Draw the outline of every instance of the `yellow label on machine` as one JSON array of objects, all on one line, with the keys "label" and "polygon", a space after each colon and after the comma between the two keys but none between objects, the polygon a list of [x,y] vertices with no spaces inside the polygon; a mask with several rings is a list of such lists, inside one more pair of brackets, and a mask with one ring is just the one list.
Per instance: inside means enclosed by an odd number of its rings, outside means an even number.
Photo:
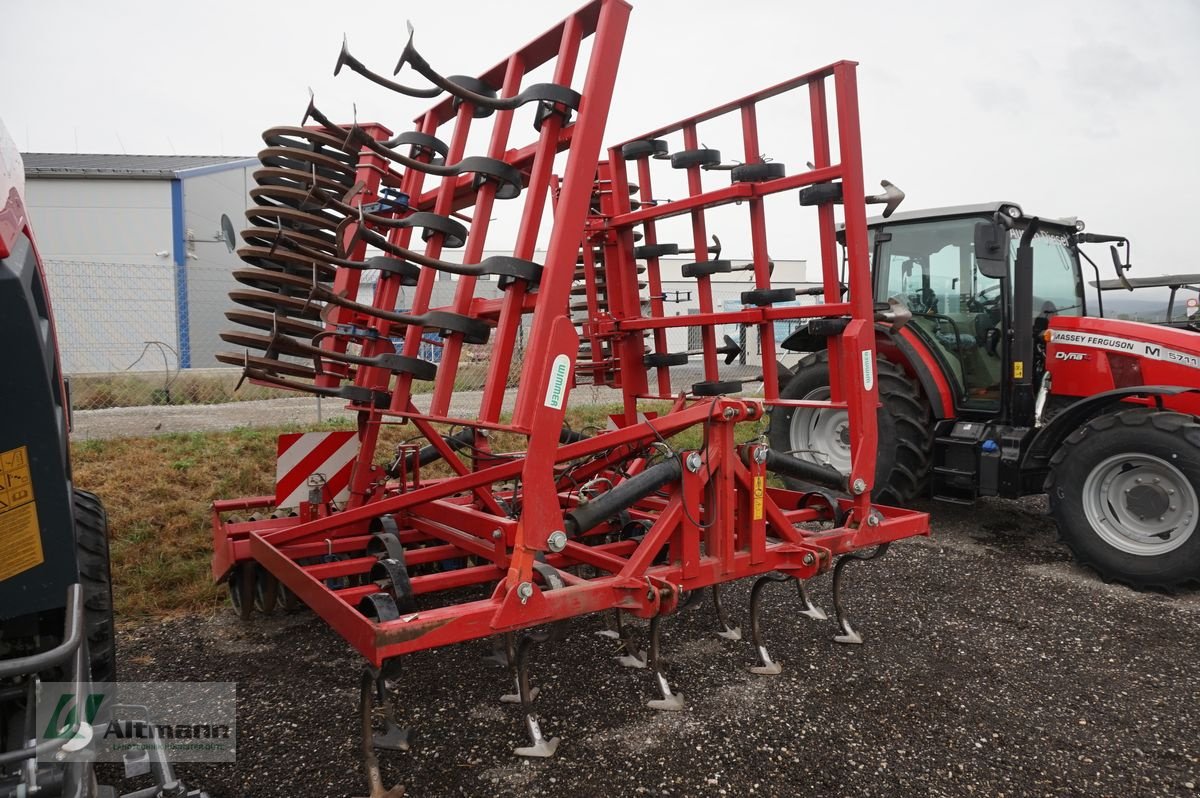
[{"label": "yellow label on machine", "polygon": [[21,447],[0,453],[0,553],[0,580],[6,579],[41,564],[44,560],[37,514],[26,447]]},{"label": "yellow label on machine", "polygon": [[757,521],[762,519],[764,514],[764,503],[765,477],[761,475],[756,475],[753,479],[753,497],[752,520]]},{"label": "yellow label on machine", "polygon": [[1012,365],[1013,379],[1022,379],[1024,371],[1024,363],[1021,361],[1014,361]]}]

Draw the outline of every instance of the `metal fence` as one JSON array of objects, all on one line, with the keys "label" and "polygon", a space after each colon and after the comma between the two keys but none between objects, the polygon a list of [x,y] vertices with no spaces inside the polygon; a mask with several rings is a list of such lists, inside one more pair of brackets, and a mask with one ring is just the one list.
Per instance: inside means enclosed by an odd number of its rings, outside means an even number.
[{"label": "metal fence", "polygon": [[[218,339],[220,330],[230,327],[223,314],[233,307],[226,294],[236,285],[225,269],[191,267],[186,271],[187,285],[179,286],[178,273],[166,264],[134,264],[91,261],[47,260],[46,271],[55,313],[64,372],[71,377],[73,407],[80,410],[151,405],[209,404],[299,396],[291,392],[246,383],[239,386],[240,368],[219,367],[213,354],[234,348]],[[458,391],[482,390],[491,364],[491,344],[464,346],[455,381]],[[761,347],[755,327],[724,325],[718,328],[718,340],[729,334],[743,349],[741,356],[727,370],[731,379],[746,375],[761,363]],[[695,280],[663,283],[669,307],[681,316],[700,312]],[[741,309],[740,294],[752,286],[742,282],[712,282],[715,310]],[[667,348],[673,352],[699,349],[699,327],[670,329]],[[510,386],[516,384],[523,359],[525,329],[521,329],[514,358],[508,365]],[[435,363],[441,360],[440,339],[428,332],[420,356]],[[433,304],[447,304],[455,283],[445,281]],[[777,342],[790,333],[795,323],[779,322],[775,329]],[[778,284],[805,287],[806,283]],[[371,301],[369,291],[360,300]]]}]

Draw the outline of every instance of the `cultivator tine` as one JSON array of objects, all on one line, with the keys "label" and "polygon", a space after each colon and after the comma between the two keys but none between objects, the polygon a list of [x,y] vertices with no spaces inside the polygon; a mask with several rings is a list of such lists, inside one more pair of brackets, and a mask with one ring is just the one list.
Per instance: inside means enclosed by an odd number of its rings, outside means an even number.
[{"label": "cultivator tine", "polygon": [[[514,693],[501,695],[500,699],[501,703],[509,703],[516,704],[523,703],[521,692],[521,679],[517,669],[515,641],[515,636],[511,633],[507,633],[501,638],[502,642],[493,653],[493,658],[497,655],[501,656],[505,665],[511,669],[516,689]],[[529,697],[531,701],[536,699],[540,692],[540,688],[533,687],[529,689]]]},{"label": "cultivator tine", "polygon": [[530,746],[514,748],[514,754],[521,756],[547,758],[553,756],[560,741],[558,737],[547,739],[543,734],[537,717],[533,710],[532,703],[537,694],[536,689],[531,689],[529,679],[528,657],[531,646],[543,641],[534,635],[529,635],[521,639],[516,648],[515,666],[519,698],[525,715],[525,724],[530,740]]},{"label": "cultivator tine", "polygon": [[785,582],[794,577],[778,573],[769,573],[756,580],[751,590],[750,603],[751,629],[752,642],[759,661],[759,665],[750,667],[750,672],[759,675],[778,675],[782,670],[781,663],[772,660],[763,641],[761,614],[762,597],[764,588],[772,582]]},{"label": "cultivator tine", "polygon": [[718,636],[731,641],[738,641],[742,639],[742,633],[740,627],[732,626],[729,619],[721,598],[720,586],[715,584],[712,587],[712,595],[715,608],[722,631],[717,632]]},{"label": "cultivator tine", "polygon": [[513,663],[512,650],[510,639],[510,635],[495,636],[492,639],[492,649],[490,653],[481,657],[484,661],[498,667],[502,667],[506,668],[511,667]]},{"label": "cultivator tine", "polygon": [[648,655],[646,651],[638,649],[636,637],[631,628],[623,624],[620,610],[616,610],[616,632],[619,642],[619,650],[626,652],[617,658],[618,664],[624,667],[638,669],[646,669],[648,662]]},{"label": "cultivator tine", "polygon": [[362,737],[362,747],[369,792],[368,798],[403,798],[406,789],[399,784],[389,789],[384,789],[376,748],[373,718],[373,710],[377,689],[378,672],[368,667],[363,670],[360,695],[360,714]]},{"label": "cultivator tine", "polygon": [[595,632],[599,636],[612,639],[621,639],[622,636],[620,631],[622,627],[620,610],[613,610],[612,612],[615,618],[614,628],[607,626],[603,629]]},{"label": "cultivator tine", "polygon": [[387,685],[385,679],[381,673],[375,677],[376,699],[384,711],[385,728],[383,733],[374,733],[372,737],[374,748],[396,751],[408,751],[410,747],[410,730],[400,726],[396,719],[394,705],[387,693]]},{"label": "cultivator tine", "polygon": [[799,596],[805,607],[799,613],[814,620],[821,621],[827,620],[828,616],[824,610],[813,603],[805,580],[797,579],[796,583]]},{"label": "cultivator tine", "polygon": [[652,618],[650,625],[649,664],[654,674],[656,685],[662,698],[648,701],[646,705],[652,709],[667,711],[680,711],[685,707],[683,694],[673,692],[662,670],[661,655],[661,615],[657,615]]},{"label": "cultivator tine", "polygon": [[842,632],[833,638],[836,643],[849,644],[862,644],[863,638],[851,625],[842,600],[842,584],[846,567],[852,560],[867,561],[884,556],[890,544],[884,543],[875,548],[871,553],[851,552],[840,557],[834,568],[832,582],[833,601],[836,618]]}]

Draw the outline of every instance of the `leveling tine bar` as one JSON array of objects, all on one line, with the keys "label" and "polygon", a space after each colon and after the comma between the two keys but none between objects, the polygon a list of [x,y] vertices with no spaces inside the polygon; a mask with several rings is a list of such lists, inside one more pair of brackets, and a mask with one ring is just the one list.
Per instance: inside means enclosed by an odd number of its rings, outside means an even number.
[{"label": "leveling tine bar", "polygon": [[[542,735],[530,682],[530,654],[537,645],[560,645],[566,618],[615,609],[625,664],[651,669],[661,696],[648,706],[669,711],[684,706],[663,672],[660,635],[664,619],[713,586],[720,632],[729,642],[741,636],[715,589],[734,579],[798,580],[806,614],[823,618],[801,581],[832,568],[835,609],[843,643],[862,640],[846,619],[840,590],[847,557],[875,558],[893,541],[928,531],[925,515],[871,505],[876,443],[873,350],[854,65],[843,61],[664,128],[599,156],[629,10],[622,0],[595,0],[479,77],[442,76],[409,39],[395,79],[377,74],[344,47],[338,64],[401,96],[439,98],[398,136],[380,124],[340,125],[310,105],[314,127],[269,131],[244,258],[253,269],[237,272],[253,289],[232,295],[254,309],[229,316],[262,332],[229,335],[264,350],[244,359],[251,379],[346,399],[359,414],[356,432],[310,433],[281,443],[279,494],[213,503],[214,578],[227,581],[245,616],[282,602],[307,604],[363,655],[364,752],[373,796],[385,795],[376,749],[407,748],[386,688],[405,679],[402,654],[492,636],[498,660],[512,670],[530,741],[520,755],[550,756],[558,742]],[[774,386],[774,322],[823,317],[846,322],[831,344],[839,359],[833,400],[812,405],[848,408],[853,465],[847,475],[737,440],[737,425],[758,423],[779,398]],[[782,306],[771,282],[765,197],[835,180],[843,183],[851,297],[844,302],[837,288],[832,205],[817,208],[827,303],[803,307]],[[761,102],[786,91],[809,91],[817,169],[795,175],[757,156]],[[741,311],[715,311],[710,276],[732,267],[709,242],[708,211],[736,201],[748,205],[753,286]],[[636,258],[635,239],[661,254],[658,222],[678,215],[690,221],[700,316],[666,317],[657,255]],[[720,380],[715,324],[745,324],[758,328],[764,359],[765,399],[735,397],[741,383]],[[595,382],[619,385],[625,401],[608,428],[583,435],[565,424],[581,348],[577,322],[591,349],[584,368]],[[647,386],[646,336],[662,364],[669,328],[701,325],[705,382],[674,392],[668,366],[658,367],[656,393]],[[450,411],[463,346],[487,331],[493,349],[478,412]],[[739,115],[745,164],[733,168],[697,145],[703,124],[726,113]],[[485,258],[491,215],[520,204],[514,254]],[[688,172],[688,195],[672,201],[654,201],[650,174],[669,158]],[[527,314],[530,325],[512,420],[501,417],[519,327]],[[759,673],[780,671],[767,652],[759,611],[767,582],[759,581],[750,606]],[[408,425],[424,442],[407,441],[380,463],[381,432],[389,425]],[[651,619],[646,657],[620,621],[623,612]],[[829,81],[836,104],[839,163],[831,163],[825,93]],[[534,143],[510,147],[525,102],[533,109]],[[532,263],[547,198],[554,204],[546,259]],[[431,307],[440,271],[458,276],[449,306]],[[412,398],[413,380],[432,378],[431,411],[419,411]],[[474,297],[479,274],[500,276],[498,300]],[[800,493],[768,486],[772,471],[812,483]],[[486,155],[468,155],[466,147],[478,125],[490,125]],[[421,361],[429,332],[443,333],[441,362]],[[383,703],[388,725],[376,735],[371,720],[375,703]],[[529,84],[527,75],[542,66],[554,75],[552,84]],[[442,250],[462,245],[464,266],[449,267]],[[681,136],[686,150],[671,155],[657,137]],[[381,273],[368,302],[361,274],[372,268]],[[729,186],[705,188],[712,170],[731,179]],[[684,449],[676,436],[696,430],[701,443]],[[634,161],[641,190],[631,195],[627,168]],[[554,175],[555,156],[566,150],[563,174]],[[407,308],[396,307],[406,286],[412,289]],[[366,258],[368,241],[385,255]],[[668,396],[668,407],[645,404]]]}]

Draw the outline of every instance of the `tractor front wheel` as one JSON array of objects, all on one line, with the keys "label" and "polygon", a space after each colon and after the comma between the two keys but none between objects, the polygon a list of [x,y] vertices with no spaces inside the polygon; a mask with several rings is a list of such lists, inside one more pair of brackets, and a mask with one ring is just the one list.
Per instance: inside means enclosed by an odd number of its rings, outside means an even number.
[{"label": "tractor front wheel", "polygon": [[1055,454],[1046,486],[1050,507],[1062,538],[1079,562],[1092,568],[1106,581],[1118,581],[1136,588],[1172,590],[1200,580],[1200,438],[1200,425],[1194,417],[1168,411],[1139,408],[1098,416],[1072,433]]},{"label": "tractor front wheel", "polygon": [[[924,495],[928,482],[933,433],[930,408],[914,381],[898,366],[882,357],[876,358],[880,404],[878,415],[878,450],[873,499],[883,504],[902,506]],[[845,475],[850,470],[850,444],[848,414],[844,409],[777,406],[772,410],[768,436],[771,449],[813,462],[832,465]],[[831,394],[828,352],[808,355],[796,368],[795,375],[780,393],[780,398],[788,400],[828,400]],[[805,489],[804,484],[785,477],[785,484],[794,489]]]}]

